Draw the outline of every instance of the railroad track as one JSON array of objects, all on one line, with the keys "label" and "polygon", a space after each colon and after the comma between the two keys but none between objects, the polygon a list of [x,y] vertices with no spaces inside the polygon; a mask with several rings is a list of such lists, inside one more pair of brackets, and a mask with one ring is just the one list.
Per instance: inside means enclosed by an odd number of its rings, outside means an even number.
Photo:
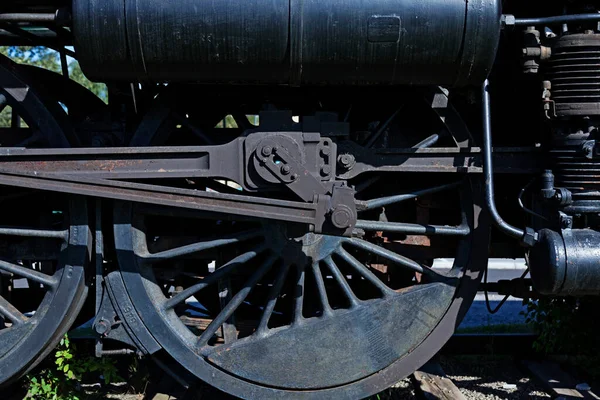
[{"label": "railroad track", "polygon": [[[541,398],[545,397],[559,399],[600,399],[587,383],[580,382],[567,372],[561,368],[559,364],[551,361],[544,361],[523,359],[515,362],[514,368],[523,373],[524,377],[516,383],[508,383],[502,386],[508,398]],[[456,383],[453,378],[448,376],[438,361],[430,361],[412,375],[411,379],[416,399],[431,400],[464,400],[476,398],[472,391],[458,386],[465,386]],[[532,395],[523,389],[524,380],[532,380],[534,384],[539,386],[543,391]],[[481,398],[489,399],[488,394],[484,391]],[[467,397],[464,392],[469,393]]]}]

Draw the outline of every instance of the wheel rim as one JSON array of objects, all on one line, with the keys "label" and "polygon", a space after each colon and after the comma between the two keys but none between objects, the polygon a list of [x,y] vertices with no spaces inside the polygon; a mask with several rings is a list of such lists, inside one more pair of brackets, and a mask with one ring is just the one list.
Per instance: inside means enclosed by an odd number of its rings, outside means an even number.
[{"label": "wheel rim", "polygon": [[[82,305],[87,291],[84,276],[84,271],[89,253],[90,238],[85,200],[71,199],[50,195],[43,195],[44,201],[41,205],[35,192],[11,192],[2,188],[2,200],[7,211],[2,215],[0,262],[3,283],[0,292],[0,384],[4,385],[14,381],[38,364],[56,345],[72,324]],[[68,118],[59,104],[32,87],[29,78],[20,67],[4,57],[0,55],[0,93],[2,97],[2,108],[10,106],[18,119],[13,118],[7,141],[1,146],[68,147],[69,141],[64,132],[70,132]],[[14,289],[15,280],[27,278],[23,294],[13,300],[19,291]],[[22,214],[9,211],[28,209],[33,211]],[[25,120],[26,126],[19,122],[13,121]]]},{"label": "wheel rim", "polygon": [[[211,223],[203,220],[196,223],[217,236],[173,247],[162,247],[153,239],[168,237],[158,231],[167,224],[154,215],[165,211],[118,202],[115,211],[115,237],[118,258],[125,285],[136,308],[148,328],[167,352],[196,376],[225,391],[245,398],[280,397],[363,397],[381,390],[412,372],[436,353],[451,335],[470,304],[487,258],[488,227],[480,212],[479,190],[466,178],[460,185],[462,211],[461,225],[468,228],[468,235],[459,240],[454,266],[443,279],[426,269],[422,284],[399,288],[378,278],[365,264],[366,257],[375,255],[408,269],[417,268],[401,256],[365,240],[311,235],[297,235],[278,224],[255,224],[238,222],[238,233],[225,232],[221,228],[229,223],[226,217]],[[202,279],[167,294],[163,274],[168,268],[160,265],[173,259],[184,259],[189,256],[215,260],[219,268],[201,273]],[[184,315],[192,295],[208,317],[196,324]],[[222,306],[200,296],[212,288],[213,294],[231,293]],[[205,257],[202,253],[220,246],[229,254],[228,260],[217,260],[214,254]],[[239,269],[249,271],[237,279],[225,279]],[[398,331],[403,333],[403,340],[392,340]],[[251,315],[255,317],[252,326],[244,328]],[[272,323],[284,309],[289,311],[276,322]],[[238,309],[231,313],[232,305]]]},{"label": "wheel rim", "polygon": [[[40,230],[34,233],[22,230],[6,235],[15,238],[15,233],[22,238],[33,238],[39,235],[36,240],[50,241],[53,248],[59,247],[59,258],[53,262],[53,273],[44,273],[29,266],[35,259],[35,254],[25,262],[21,260],[6,261],[5,256],[0,264],[0,270],[12,273],[15,278],[29,277],[29,282],[43,283],[45,294],[34,314],[28,318],[22,315],[28,311],[25,305],[15,307],[4,297],[0,298],[0,313],[5,317],[0,333],[0,383],[5,384],[17,378],[32,368],[46,356],[58,342],[71,325],[83,303],[87,290],[84,278],[84,270],[89,242],[89,235],[85,203],[81,201],[72,201],[65,211],[67,227],[63,230]],[[48,259],[39,264],[48,264]],[[59,233],[65,236],[59,238]]]}]

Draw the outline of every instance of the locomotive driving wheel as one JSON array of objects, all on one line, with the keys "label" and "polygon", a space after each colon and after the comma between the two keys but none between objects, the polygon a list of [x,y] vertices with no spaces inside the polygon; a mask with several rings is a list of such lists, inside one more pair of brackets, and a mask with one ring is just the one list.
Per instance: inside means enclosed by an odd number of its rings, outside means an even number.
[{"label": "locomotive driving wheel", "polygon": [[[90,240],[87,218],[86,204],[84,200],[30,190],[17,190],[5,187],[0,187],[0,297],[0,385],[12,382],[35,366],[52,350],[72,324],[84,302],[87,290],[84,274]],[[0,55],[0,109],[10,111],[11,121],[1,128],[0,146],[5,147],[67,147],[76,139],[65,136],[71,132],[67,116],[57,101],[39,92],[32,84],[31,75],[23,73],[24,69]]]},{"label": "locomotive driving wheel", "polygon": [[[359,203],[359,222],[351,238],[313,234],[290,223],[263,221],[118,202],[114,211],[114,233],[118,260],[125,285],[139,316],[162,347],[191,373],[219,389],[244,398],[361,398],[389,387],[428,361],[452,335],[473,299],[487,260],[489,227],[481,212],[480,186],[468,177],[454,176],[412,180],[405,174],[390,174],[381,179],[377,176],[349,183],[368,188]],[[429,129],[417,135],[420,146],[433,146],[439,139],[432,139],[440,130],[449,133],[440,143],[469,146],[468,132],[451,106],[434,112],[430,106],[424,112],[429,117],[438,116],[434,135]],[[224,181],[217,183],[191,182],[199,189],[237,192],[242,188]],[[370,136],[358,142],[365,147],[383,146],[384,137]],[[436,267],[434,257],[455,259],[449,268]],[[446,95],[437,91],[432,99],[438,100]],[[372,135],[380,135],[384,129],[376,129]],[[405,119],[415,111],[407,108]],[[393,119],[404,120],[397,112]]]}]

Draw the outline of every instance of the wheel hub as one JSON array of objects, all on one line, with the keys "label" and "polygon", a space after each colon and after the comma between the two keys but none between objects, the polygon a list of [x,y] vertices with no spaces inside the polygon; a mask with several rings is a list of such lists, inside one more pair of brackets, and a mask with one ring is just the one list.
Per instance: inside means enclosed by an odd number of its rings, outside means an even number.
[{"label": "wheel hub", "polygon": [[272,251],[279,255],[285,262],[292,265],[301,266],[310,265],[315,262],[320,262],[331,256],[333,253],[341,244],[341,237],[318,234],[310,232],[302,234],[302,229],[282,223],[269,223],[264,225],[264,230],[266,238],[266,242],[271,246]]}]

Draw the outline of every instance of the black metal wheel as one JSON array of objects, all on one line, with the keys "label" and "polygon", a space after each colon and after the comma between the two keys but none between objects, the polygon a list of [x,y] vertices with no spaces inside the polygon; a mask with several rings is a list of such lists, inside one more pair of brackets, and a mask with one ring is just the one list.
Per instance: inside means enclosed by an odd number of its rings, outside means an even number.
[{"label": "black metal wheel", "polygon": [[[0,188],[0,200],[2,207],[0,217],[0,385],[11,383],[39,363],[56,345],[73,322],[84,302],[87,290],[84,273],[91,243],[90,233],[87,223],[87,211],[85,200],[55,195],[50,195],[33,190],[19,190]],[[58,103],[38,91],[20,67],[4,57],[0,57],[0,108],[10,107],[12,116],[9,126],[2,126],[2,147],[22,146],[27,147],[67,147],[73,138],[70,134],[68,117]]]},{"label": "black metal wheel", "polygon": [[[38,67],[27,65],[19,65],[19,69],[22,73],[27,75],[27,79],[36,82],[43,82],[44,91],[47,97],[52,99],[67,109],[69,122],[75,130],[80,129],[85,129],[86,123],[88,126],[96,116],[101,115],[107,110],[108,106],[98,97],[88,89],[66,76]],[[81,131],[76,138],[81,139]],[[75,146],[76,142],[71,144]]]},{"label": "black metal wheel", "polygon": [[0,127],[3,131],[0,146],[5,147],[69,147],[78,145],[79,141],[73,132],[69,118],[59,103],[52,95],[46,92],[44,88],[34,84],[34,79],[27,73],[28,69],[16,64],[6,57],[0,55],[0,111],[10,108],[11,120],[9,126]]},{"label": "black metal wheel", "polygon": [[28,217],[21,214],[15,216],[6,211],[1,213],[3,220],[11,223],[0,228],[2,250],[0,254],[0,266],[2,287],[0,301],[0,385],[10,383],[38,364],[57,344],[70,327],[83,304],[87,291],[83,271],[89,255],[90,233],[87,224],[86,201],[78,200],[67,201],[63,198],[45,198],[44,206],[39,206],[40,194],[30,194],[6,201],[6,205],[19,203],[20,207],[29,206],[39,208]]},{"label": "black metal wheel", "polygon": [[[353,239],[307,233],[290,224],[239,219],[224,215],[199,214],[126,203],[116,203],[114,231],[118,259],[124,283],[141,320],[164,349],[194,375],[226,392],[245,398],[361,398],[382,390],[411,373],[435,354],[452,334],[472,301],[487,260],[489,227],[481,212],[480,188],[467,177],[419,179],[411,191],[397,191],[398,176],[370,179],[368,192],[379,195],[364,196],[360,204],[359,222]],[[454,144],[468,145],[466,130],[450,107],[442,118]],[[454,257],[454,264],[448,269],[432,268],[434,257]],[[423,221],[422,208],[429,208],[427,222]],[[221,182],[222,191],[235,190]],[[379,139],[368,139],[364,142],[371,145]],[[440,203],[441,207],[431,207],[432,202]]]}]

